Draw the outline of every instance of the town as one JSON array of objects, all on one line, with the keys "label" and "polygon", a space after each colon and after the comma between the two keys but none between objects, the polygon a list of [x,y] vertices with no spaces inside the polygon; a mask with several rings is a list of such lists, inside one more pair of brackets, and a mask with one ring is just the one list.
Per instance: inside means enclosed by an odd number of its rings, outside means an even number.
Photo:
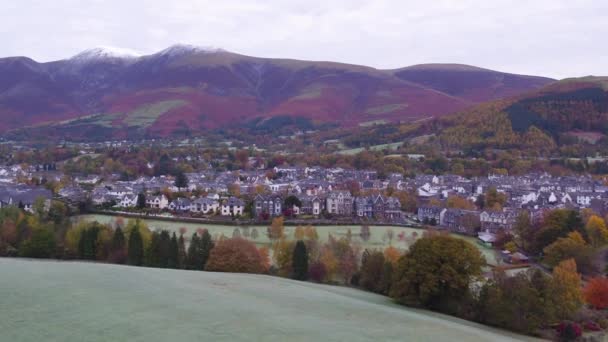
[{"label": "town", "polygon": [[[201,218],[224,223],[236,220],[247,223],[265,223],[280,215],[298,222],[323,223],[385,224],[413,226],[423,225],[456,233],[479,237],[483,242],[491,244],[501,232],[509,232],[522,212],[526,212],[532,224],[541,221],[547,211],[563,208],[580,210],[589,209],[603,217],[608,211],[608,187],[603,182],[584,175],[555,177],[545,173],[533,173],[520,176],[492,175],[468,179],[457,175],[418,175],[413,178],[406,178],[401,174],[394,173],[380,179],[376,171],[335,168],[282,166],[269,169],[226,171],[205,171],[153,177],[140,177],[132,181],[121,181],[118,174],[108,177],[92,174],[72,178],[68,183],[64,174],[47,165],[24,168],[14,165],[0,168],[0,207],[14,205],[31,211],[36,201],[42,198],[48,203],[53,198],[73,204],[87,205],[88,209],[119,214],[141,214],[178,218]],[[45,183],[62,184],[58,187],[33,186],[19,183],[31,179],[43,179]]]}]

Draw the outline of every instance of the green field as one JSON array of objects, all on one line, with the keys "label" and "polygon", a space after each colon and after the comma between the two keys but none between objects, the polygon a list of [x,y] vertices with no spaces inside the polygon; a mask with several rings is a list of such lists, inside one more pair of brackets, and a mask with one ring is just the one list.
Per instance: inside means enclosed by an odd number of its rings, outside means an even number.
[{"label": "green field", "polygon": [[[421,238],[425,230],[423,229],[395,226],[370,226],[371,237],[366,242],[359,238],[360,225],[342,226],[321,225],[315,226],[321,242],[326,242],[330,233],[337,238],[345,236],[350,228],[352,235],[352,241],[360,245],[362,249],[383,249],[391,245],[403,251],[407,250],[410,244],[416,241],[414,235]],[[157,230],[165,230],[178,233],[181,227],[186,229],[185,236],[187,240],[200,228],[207,228],[211,235],[217,238],[222,234],[227,237],[232,237],[235,226],[212,224],[184,223],[150,219],[142,219],[152,231]],[[489,265],[494,265],[497,263],[495,250],[479,245],[474,237],[468,237],[454,234],[454,236],[467,240],[477,247],[484,256]],[[116,217],[108,215],[99,215],[86,215],[78,216],[75,220],[96,221],[103,224],[114,224]],[[253,228],[257,229],[259,235],[257,239],[250,239],[259,246],[269,246],[271,243],[266,234],[266,226],[253,226],[248,228],[250,232]],[[296,227],[292,226],[285,226],[285,233],[287,238],[292,238]],[[393,240],[388,239],[388,231],[393,231]],[[405,239],[401,240],[397,237],[400,233],[404,234]],[[239,227],[242,234],[244,230],[243,227]],[[125,222],[129,221],[125,217]]]},{"label": "green field", "polygon": [[412,341],[514,341],[528,338],[442,315],[398,306],[385,297],[353,289],[293,281],[287,279],[258,275],[234,274],[143,268],[103,264],[75,262],[39,261],[0,258],[0,341],[55,341],[62,342],[111,341]]}]

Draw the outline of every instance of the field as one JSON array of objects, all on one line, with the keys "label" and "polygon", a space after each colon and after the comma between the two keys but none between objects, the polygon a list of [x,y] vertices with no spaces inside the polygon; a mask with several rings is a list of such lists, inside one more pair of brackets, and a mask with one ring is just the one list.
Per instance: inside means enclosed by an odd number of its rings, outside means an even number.
[{"label": "field", "polygon": [[[315,226],[321,242],[326,242],[330,233],[337,238],[345,236],[350,228],[352,235],[352,240],[360,245],[362,249],[383,249],[391,245],[403,251],[407,250],[408,248],[415,240],[423,235],[424,229],[395,226],[370,226],[371,237],[366,242],[359,237],[360,225],[344,226],[322,226]],[[150,219],[142,219],[152,231],[162,229],[178,233],[181,227],[186,229],[185,237],[189,239],[193,233],[200,228],[204,228],[208,229],[211,235],[217,238],[222,234],[227,237],[232,237],[235,226],[212,224],[205,224],[174,222]],[[467,240],[477,247],[484,256],[488,264],[493,265],[497,263],[494,250],[485,247],[478,244],[475,238],[458,235],[454,236]],[[238,227],[242,235],[247,228],[250,232],[255,228],[259,234],[257,239],[250,239],[259,246],[270,246],[270,241],[266,235],[266,226],[253,226],[246,228]],[[116,217],[108,215],[83,215],[77,217],[77,220],[96,221],[103,224],[114,224]],[[285,233],[288,238],[293,238],[293,234],[296,227],[292,226],[285,226]],[[392,241],[389,237],[389,231],[392,231],[393,235]],[[403,234],[403,239],[398,238],[400,234]]]},{"label": "field", "polygon": [[63,342],[110,341],[382,341],[512,341],[528,338],[442,315],[395,305],[387,298],[354,289],[300,282],[260,275],[230,274],[145,268],[76,262],[38,261],[0,258],[0,273],[2,277],[0,289],[0,341],[59,341]]}]

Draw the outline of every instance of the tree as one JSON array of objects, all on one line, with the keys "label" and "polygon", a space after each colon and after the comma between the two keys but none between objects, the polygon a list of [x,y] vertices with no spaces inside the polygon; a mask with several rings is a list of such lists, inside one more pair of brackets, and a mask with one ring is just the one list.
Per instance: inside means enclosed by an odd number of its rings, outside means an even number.
[{"label": "tree", "polygon": [[139,229],[132,229],[129,236],[128,243],[128,250],[127,259],[129,264],[132,265],[139,266],[143,265],[144,253],[144,246],[141,234]]},{"label": "tree", "polygon": [[185,240],[182,233],[181,232],[178,241],[178,267],[182,269],[186,267],[187,253],[186,254]]},{"label": "tree", "polygon": [[263,261],[258,250],[253,243],[242,238],[237,238],[233,239],[226,239],[220,240],[216,246],[211,251],[205,270],[217,272],[257,273],[264,273],[264,267]]},{"label": "tree", "polygon": [[338,261],[332,250],[329,246],[325,245],[321,250],[319,261],[321,263],[324,265],[324,269],[325,277],[324,279],[329,280],[333,280],[338,268]]},{"label": "tree", "polygon": [[271,224],[268,228],[267,234],[268,234],[269,239],[273,240],[280,239],[284,236],[284,219],[281,215],[281,217],[277,217],[273,219]]},{"label": "tree", "polygon": [[401,256],[401,254],[398,249],[392,246],[388,246],[384,251],[384,256],[386,261],[392,263],[390,264],[397,265],[398,260]]},{"label": "tree", "polygon": [[309,275],[310,279],[318,283],[323,282],[326,278],[326,268],[325,266],[322,262],[318,261],[313,263],[312,263],[309,268]]},{"label": "tree", "polygon": [[447,202],[446,204],[448,208],[452,208],[470,210],[474,210],[476,205],[467,199],[460,196],[454,195],[448,197]]},{"label": "tree", "polygon": [[292,258],[294,254],[295,242],[286,238],[282,238],[272,243],[273,257],[276,266],[278,270],[279,275],[287,277],[291,275],[293,272],[292,268],[293,262]]},{"label": "tree", "polygon": [[142,192],[138,194],[137,199],[136,208],[139,209],[144,209],[146,206],[146,197],[145,193]]},{"label": "tree", "polygon": [[588,238],[590,244],[595,248],[597,248],[606,245],[608,242],[608,230],[605,223],[604,219],[593,214],[588,220],[585,228]]},{"label": "tree", "polygon": [[55,235],[47,228],[42,227],[33,229],[30,238],[24,241],[20,247],[20,256],[32,258],[49,258],[53,256],[55,252],[56,244]]},{"label": "tree", "polygon": [[367,241],[368,241],[371,236],[371,234],[370,227],[367,225],[362,225],[360,231],[360,236],[362,240]]},{"label": "tree", "polygon": [[494,280],[490,281],[483,286],[480,292],[479,299],[478,319],[484,323],[505,328],[527,334],[533,333],[546,320],[543,303],[539,292],[534,286],[528,276],[522,273],[509,277],[502,272],[497,272],[494,277]]},{"label": "tree", "polygon": [[285,208],[289,208],[290,209],[294,207],[294,206],[300,208],[301,208],[302,204],[300,200],[295,196],[294,195],[290,195],[284,200],[284,204]]},{"label": "tree", "polygon": [[385,258],[383,253],[379,251],[374,251],[370,252],[366,250],[363,254],[360,275],[360,286],[371,292],[382,293],[381,284],[383,277]]},{"label": "tree", "polygon": [[210,254],[214,248],[215,245],[209,232],[206,228],[202,234],[200,242],[200,255],[199,260],[200,264],[200,268],[196,268],[199,269],[204,270],[209,258]]},{"label": "tree", "polygon": [[530,217],[527,211],[522,211],[518,214],[513,230],[515,239],[515,243],[524,251],[529,252],[530,250],[530,241],[533,236],[533,231],[530,222]]},{"label": "tree", "polygon": [[549,266],[554,267],[562,261],[568,259],[573,258],[583,271],[592,272],[596,269],[592,259],[593,255],[593,251],[591,247],[587,245],[580,233],[575,231],[568,234],[568,236],[564,238],[559,238],[553,243],[545,248],[544,251],[545,255],[544,260]]},{"label": "tree", "polygon": [[568,259],[561,262],[553,269],[553,279],[550,288],[552,298],[555,305],[555,314],[558,319],[568,319],[582,307],[583,300],[580,287],[581,277],[577,270],[576,262],[572,259]]},{"label": "tree", "polygon": [[173,232],[170,242],[169,247],[169,251],[167,265],[170,268],[178,268],[180,267],[179,260],[179,246],[178,239],[175,232]]},{"label": "tree", "polygon": [[497,189],[493,187],[490,187],[485,195],[485,202],[484,207],[486,208],[490,208],[494,210],[502,210],[502,208],[506,202],[507,198],[505,194],[497,191]]},{"label": "tree", "polygon": [[202,266],[202,262],[200,259],[201,254],[200,252],[201,246],[201,242],[199,236],[195,231],[192,236],[188,249],[187,257],[186,268],[192,270],[200,270]]},{"label": "tree", "polygon": [[300,280],[308,280],[308,255],[306,246],[302,240],[298,240],[293,251],[292,261],[293,279]]},{"label": "tree", "polygon": [[187,177],[183,171],[179,170],[176,174],[175,176],[175,180],[174,184],[181,192],[181,189],[186,188],[188,187],[189,181]]},{"label": "tree", "polygon": [[114,231],[110,247],[110,253],[109,260],[114,263],[123,264],[126,260],[126,251],[125,247],[126,247],[125,237],[121,227],[119,225]]},{"label": "tree", "polygon": [[256,240],[257,240],[257,239],[259,235],[257,228],[254,227],[251,231],[251,235],[250,233],[251,239]]},{"label": "tree", "polygon": [[469,288],[472,281],[481,274],[481,268],[485,263],[484,258],[476,247],[461,239],[445,235],[436,235],[419,239],[411,246],[409,252],[399,260],[393,279],[390,296],[398,302],[403,304],[420,306],[432,308],[439,308],[441,304],[462,298],[469,293]]},{"label": "tree", "polygon": [[596,277],[589,280],[587,284],[583,290],[583,296],[585,301],[596,309],[601,310],[608,308],[608,279],[604,277]]}]

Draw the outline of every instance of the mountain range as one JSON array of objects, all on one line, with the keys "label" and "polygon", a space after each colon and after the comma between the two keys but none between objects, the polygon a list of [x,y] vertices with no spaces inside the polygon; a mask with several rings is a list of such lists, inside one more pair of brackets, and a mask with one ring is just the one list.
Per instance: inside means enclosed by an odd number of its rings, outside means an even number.
[{"label": "mountain range", "polygon": [[154,54],[140,56],[105,48],[87,50],[71,58],[42,64],[26,57],[0,58],[0,133],[21,137],[37,134],[74,138],[99,138],[161,137],[196,133],[214,129],[254,126],[274,118],[297,118],[312,126],[327,125],[350,127],[375,123],[412,122],[435,118],[465,110],[483,102],[508,98],[536,91],[556,81],[549,78],[505,73],[471,66],[454,64],[423,64],[392,70],[382,70],[364,66],[339,63],[251,57],[217,49],[206,49],[188,45],[176,45]]}]

